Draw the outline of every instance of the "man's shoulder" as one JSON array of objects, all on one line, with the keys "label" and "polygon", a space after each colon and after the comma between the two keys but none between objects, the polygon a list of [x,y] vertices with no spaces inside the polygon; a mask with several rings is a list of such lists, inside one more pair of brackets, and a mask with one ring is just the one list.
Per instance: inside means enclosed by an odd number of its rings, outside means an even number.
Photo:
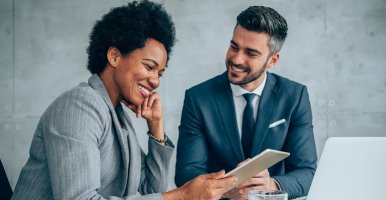
[{"label": "man's shoulder", "polygon": [[273,80],[277,86],[281,89],[287,89],[285,90],[292,89],[290,90],[297,89],[301,89],[305,87],[305,85],[298,82],[294,81],[290,79],[274,73],[268,73],[268,75],[269,79]]}]

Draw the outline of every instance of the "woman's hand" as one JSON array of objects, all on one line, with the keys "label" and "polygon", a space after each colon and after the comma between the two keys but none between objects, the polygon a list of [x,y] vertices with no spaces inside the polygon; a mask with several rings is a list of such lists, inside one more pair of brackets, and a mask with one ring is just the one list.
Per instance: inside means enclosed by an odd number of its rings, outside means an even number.
[{"label": "woman's hand", "polygon": [[149,95],[149,97],[145,99],[141,105],[137,106],[131,104],[126,101],[122,101],[125,105],[135,113],[137,118],[142,117],[148,121],[153,121],[160,120],[162,117],[162,106],[160,97],[158,93],[157,92],[153,92],[153,93]]},{"label": "woman's hand", "polygon": [[153,93],[149,95],[149,97],[145,99],[141,105],[137,106],[136,106],[125,101],[122,101],[125,105],[135,113],[137,118],[141,117],[145,119],[146,119],[150,133],[154,135],[157,138],[164,139],[163,120],[162,109],[162,105],[161,101],[160,96],[157,92],[153,92]]},{"label": "woman's hand", "polygon": [[190,199],[201,200],[216,200],[220,199],[225,192],[226,192],[236,184],[237,178],[234,176],[228,177],[224,177],[225,173],[224,170],[218,172],[209,174],[201,175],[190,181],[186,183],[181,187],[176,189],[169,192],[163,193],[163,199],[167,200],[170,199],[175,199],[186,200]]}]

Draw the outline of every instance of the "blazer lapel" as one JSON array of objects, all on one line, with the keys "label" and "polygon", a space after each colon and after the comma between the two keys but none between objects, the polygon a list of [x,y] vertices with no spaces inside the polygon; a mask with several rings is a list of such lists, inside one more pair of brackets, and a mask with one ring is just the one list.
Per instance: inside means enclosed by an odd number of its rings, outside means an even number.
[{"label": "blazer lapel", "polygon": [[106,103],[109,109],[112,118],[114,129],[119,143],[121,148],[122,156],[124,167],[124,177],[122,177],[123,183],[121,186],[122,187],[120,191],[125,191],[128,177],[128,166],[129,162],[128,160],[129,150],[125,148],[125,143],[128,143],[123,140],[128,140],[124,136],[121,126],[116,113],[106,89],[102,81],[97,74],[93,74],[89,79],[88,81],[90,86],[96,90],[102,97]]},{"label": "blazer lapel", "polygon": [[275,112],[277,104],[278,98],[278,89],[275,78],[271,74],[267,72],[267,81],[262,93],[258,107],[258,111],[255,128],[255,131],[251,153],[251,155],[256,155],[262,151],[261,147],[266,137],[273,112]]},{"label": "blazer lapel", "polygon": [[229,143],[231,144],[237,159],[238,159],[238,163],[244,160],[244,154],[243,154],[240,140],[235,111],[232,93],[227,76],[226,71],[218,78],[218,83],[214,89],[213,94],[217,104],[217,108],[220,114],[223,124],[225,130],[227,134]]},{"label": "blazer lapel", "polygon": [[137,174],[142,172],[141,171],[142,166],[142,160],[141,149],[136,133],[129,115],[126,112],[121,104],[118,109],[117,114],[122,117],[121,118],[124,125],[127,128],[128,132],[127,138],[129,150],[130,163],[129,164],[129,173],[127,174],[135,174],[134,176],[130,176],[127,187],[128,194],[135,194],[137,191],[140,184],[140,182],[141,174]]}]

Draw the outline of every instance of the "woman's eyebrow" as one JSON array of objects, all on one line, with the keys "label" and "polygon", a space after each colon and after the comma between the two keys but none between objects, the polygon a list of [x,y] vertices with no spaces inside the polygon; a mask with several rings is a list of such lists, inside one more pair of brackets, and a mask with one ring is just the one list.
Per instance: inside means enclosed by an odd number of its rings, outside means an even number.
[{"label": "woman's eyebrow", "polygon": [[159,66],[159,65],[155,60],[151,59],[150,59],[144,58],[146,59],[142,59],[148,61],[153,62],[155,66]]}]

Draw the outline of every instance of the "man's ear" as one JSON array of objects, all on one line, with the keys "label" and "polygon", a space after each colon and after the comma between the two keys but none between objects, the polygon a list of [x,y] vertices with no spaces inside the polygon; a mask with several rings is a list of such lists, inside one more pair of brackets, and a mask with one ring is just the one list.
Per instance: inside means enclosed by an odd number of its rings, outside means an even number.
[{"label": "man's ear", "polygon": [[279,59],[280,56],[278,52],[275,53],[270,57],[268,62],[267,64],[267,68],[272,68],[278,63]]},{"label": "man's ear", "polygon": [[116,47],[110,47],[107,52],[107,56],[108,64],[113,67],[116,68],[119,62],[120,56],[121,55],[119,51]]}]

